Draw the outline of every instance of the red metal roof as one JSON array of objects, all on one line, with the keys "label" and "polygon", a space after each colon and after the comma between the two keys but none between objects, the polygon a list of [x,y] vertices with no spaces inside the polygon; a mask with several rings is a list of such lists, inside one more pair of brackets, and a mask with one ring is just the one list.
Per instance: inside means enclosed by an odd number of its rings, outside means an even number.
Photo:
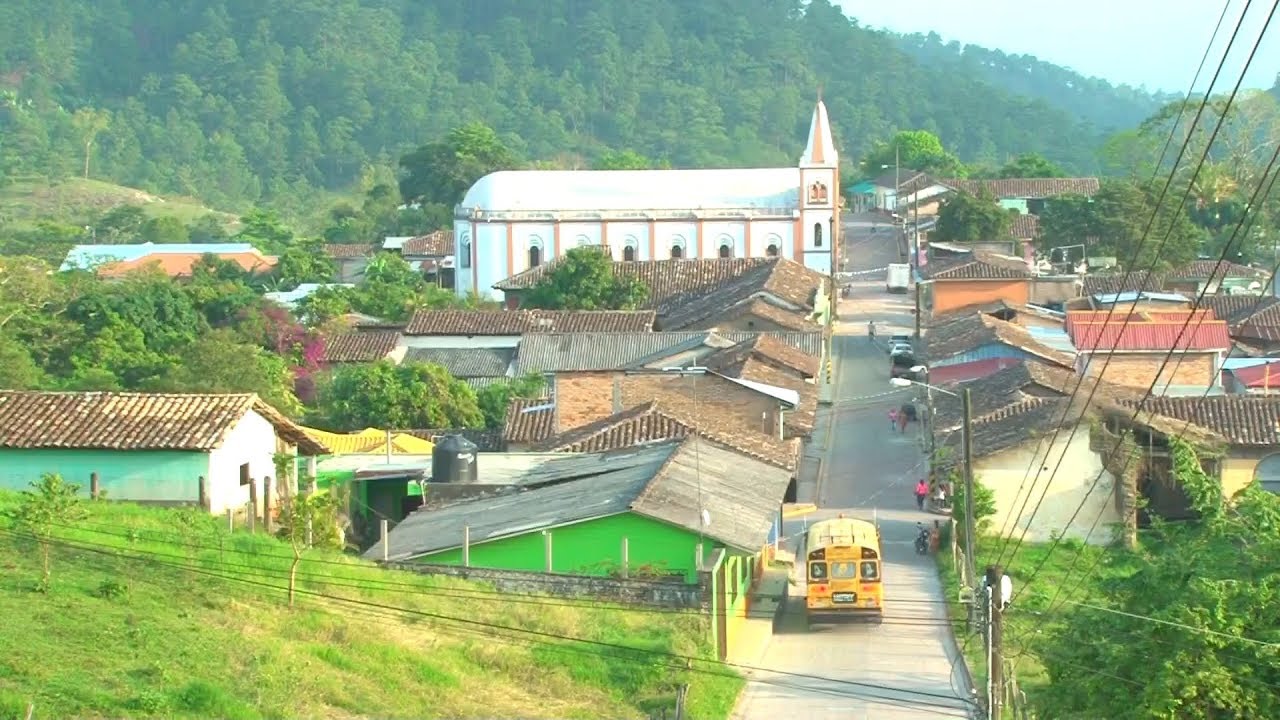
[{"label": "red metal roof", "polygon": [[1020,358],[1000,357],[1002,358],[991,358],[930,368],[928,380],[933,385],[946,385],[973,380],[989,376],[1001,370],[1021,364],[1026,361]]},{"label": "red metal roof", "polygon": [[1141,323],[1168,322],[1185,323],[1190,318],[1197,322],[1217,319],[1211,308],[1203,308],[1195,310],[1153,311],[1142,311],[1131,313],[1126,309],[1117,307],[1114,313],[1107,310],[1068,311],[1064,323],[1064,330],[1070,334],[1077,323],[1105,323],[1117,326],[1124,324],[1127,316],[1132,318],[1127,322],[1130,326]]},{"label": "red metal roof", "polygon": [[1280,364],[1272,363],[1264,363],[1264,364],[1225,371],[1231,373],[1237,382],[1249,388],[1280,388]]},{"label": "red metal roof", "polygon": [[1131,323],[1076,322],[1069,332],[1072,342],[1078,351],[1139,351],[1166,352],[1173,349],[1205,351],[1226,350],[1232,345],[1225,321],[1211,320],[1186,322],[1181,320],[1176,322],[1161,322]]}]

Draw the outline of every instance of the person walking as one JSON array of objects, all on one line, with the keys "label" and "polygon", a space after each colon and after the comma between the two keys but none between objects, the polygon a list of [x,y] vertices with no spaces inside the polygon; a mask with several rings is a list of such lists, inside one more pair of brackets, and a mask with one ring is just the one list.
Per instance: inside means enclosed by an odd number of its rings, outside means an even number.
[{"label": "person walking", "polygon": [[898,428],[900,433],[905,434],[905,430],[907,426],[908,422],[908,414],[904,411],[899,411],[898,416]]},{"label": "person walking", "polygon": [[871,341],[874,341],[875,337],[875,326],[874,321],[868,321],[868,336]]},{"label": "person walking", "polygon": [[923,510],[925,501],[929,493],[929,486],[925,479],[921,478],[918,482],[915,489],[915,494],[917,505],[920,510]]},{"label": "person walking", "polygon": [[899,422],[899,412],[897,408],[891,408],[888,412],[891,430],[896,430]]}]

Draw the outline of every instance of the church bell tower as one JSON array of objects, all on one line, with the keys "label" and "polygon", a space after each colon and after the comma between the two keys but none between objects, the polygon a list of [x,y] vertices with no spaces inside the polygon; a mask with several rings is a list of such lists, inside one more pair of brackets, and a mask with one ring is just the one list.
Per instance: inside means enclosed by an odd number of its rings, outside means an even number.
[{"label": "church bell tower", "polygon": [[839,158],[833,139],[826,106],[819,97],[813,112],[806,148],[800,160],[799,222],[797,248],[800,252],[795,259],[811,269],[827,275],[837,271],[840,218]]}]

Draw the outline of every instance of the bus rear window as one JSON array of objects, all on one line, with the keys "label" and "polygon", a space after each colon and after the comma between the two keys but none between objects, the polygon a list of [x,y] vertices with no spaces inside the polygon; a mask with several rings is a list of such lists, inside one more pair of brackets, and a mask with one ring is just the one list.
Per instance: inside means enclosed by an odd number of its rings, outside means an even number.
[{"label": "bus rear window", "polygon": [[830,573],[832,578],[841,579],[851,579],[856,577],[856,563],[852,562],[831,562]]},{"label": "bus rear window", "polygon": [[827,572],[828,568],[825,562],[811,562],[809,565],[809,578],[813,580],[825,580],[828,574]]},{"label": "bus rear window", "polygon": [[877,562],[865,561],[860,564],[860,569],[861,579],[865,581],[875,581],[880,579],[878,566]]}]

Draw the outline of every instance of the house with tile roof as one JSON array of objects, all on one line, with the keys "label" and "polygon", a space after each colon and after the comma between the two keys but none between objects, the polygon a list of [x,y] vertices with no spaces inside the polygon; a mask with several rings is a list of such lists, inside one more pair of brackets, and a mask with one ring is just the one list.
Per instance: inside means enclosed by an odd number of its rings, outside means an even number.
[{"label": "house with tile roof", "polygon": [[[264,478],[276,476],[274,457],[278,452],[313,457],[329,453],[328,448],[254,394],[158,394],[123,392],[38,392],[0,391],[0,489],[23,490],[44,473],[59,473],[69,481],[89,488],[91,475],[96,475],[100,489],[111,499],[160,504],[198,504],[200,477],[206,480],[208,510],[215,514],[246,507],[250,497],[249,485],[255,485],[260,503],[264,497]],[[283,489],[296,492],[295,478],[288,480]]]},{"label": "house with tile roof", "polygon": [[1002,208],[1025,214],[1040,215],[1043,211],[1047,200],[1066,195],[1079,195],[1090,197],[1097,193],[1100,188],[1100,180],[1095,177],[1075,178],[1012,178],[990,179],[942,179],[941,183],[958,191],[977,196],[986,195],[994,198]]},{"label": "house with tile roof", "polygon": [[1023,259],[983,252],[972,252],[941,260],[931,259],[922,267],[921,308],[932,314],[940,314],[971,306],[1003,301],[1026,305],[1030,300],[1033,274]]},{"label": "house with tile roof", "polygon": [[1209,309],[1190,311],[1160,311],[1129,313],[1118,309],[1114,311],[1075,311],[1067,313],[1066,330],[1077,352],[1075,369],[1082,373],[1098,376],[1114,383],[1164,394],[1172,387],[1185,386],[1207,389],[1218,385],[1221,364],[1233,346],[1226,322],[1215,318]]},{"label": "house with tile roof", "polygon": [[264,255],[255,248],[249,251],[229,253],[195,252],[186,253],[164,252],[150,253],[134,259],[103,263],[94,269],[99,278],[118,279],[139,272],[158,272],[171,278],[183,279],[192,277],[198,264],[210,257],[233,264],[248,274],[265,275],[273,272],[278,262],[278,257]]},{"label": "house with tile roof", "polygon": [[1074,367],[1074,351],[1055,342],[1051,335],[1038,335],[1028,328],[981,312],[971,314],[941,325],[934,325],[923,339],[922,353],[933,374],[948,366],[1002,358],[1013,360],[1030,360],[1069,369]]},{"label": "house with tile roof", "polygon": [[423,363],[441,366],[452,376],[466,383],[476,390],[495,384],[507,383],[514,378],[514,364],[516,348],[408,348],[403,358],[403,362]]},{"label": "house with tile roof", "polygon": [[650,333],[654,327],[656,314],[652,311],[502,310],[418,310],[403,330],[403,343],[409,348],[463,349],[486,348],[515,348],[525,336],[553,333]]},{"label": "house with tile roof", "polygon": [[341,283],[358,283],[363,277],[365,268],[377,250],[376,246],[369,244],[327,244],[323,246],[324,255],[334,264],[335,272],[334,281]]},{"label": "house with tile roof", "polygon": [[[635,261],[613,261],[612,267],[614,274],[635,279],[649,289],[644,307],[657,313],[657,328],[664,331],[689,329],[762,330],[780,329],[805,330],[823,323],[829,307],[828,278],[784,257]],[[525,292],[534,287],[554,269],[556,263],[551,261],[511,277],[493,286],[503,292],[509,307],[518,307]]]},{"label": "house with tile roof", "polygon": [[[1114,477],[1103,466],[1104,458],[1092,443],[1089,429],[1103,408],[1116,408],[1121,401],[1141,399],[1140,392],[1081,376],[1060,367],[1025,361],[955,387],[969,389],[972,402],[974,475],[995,494],[996,510],[990,529],[1005,536],[1019,536],[1027,529],[1027,539],[1042,540],[1058,534],[1104,544],[1112,539],[1109,532],[1090,533],[1094,518],[1101,515],[1103,524],[1119,522]],[[945,448],[935,465],[935,479],[955,483],[964,418],[959,398],[934,393],[935,411],[931,436],[935,448]],[[1037,503],[1042,492],[1051,500]],[[1085,509],[1075,515],[1082,502]]]},{"label": "house with tile roof", "polygon": [[370,363],[382,360],[389,360],[397,364],[405,359],[408,348],[401,344],[401,333],[397,330],[387,330],[381,329],[371,330],[356,329],[330,336],[325,339],[323,362],[327,365],[363,363]]}]

